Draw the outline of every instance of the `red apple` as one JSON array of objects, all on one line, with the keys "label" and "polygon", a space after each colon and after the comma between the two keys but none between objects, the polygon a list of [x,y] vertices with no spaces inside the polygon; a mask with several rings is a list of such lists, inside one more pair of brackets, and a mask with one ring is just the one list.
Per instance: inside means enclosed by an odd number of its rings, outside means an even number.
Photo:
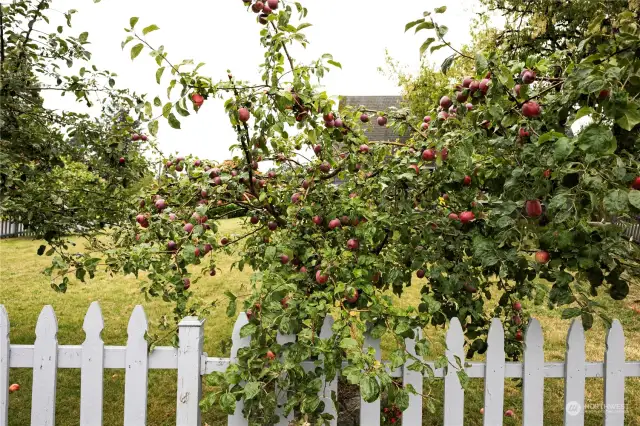
[{"label": "red apple", "polygon": [[479,87],[480,91],[484,94],[486,94],[488,90],[491,83],[491,80],[486,78],[479,83]]},{"label": "red apple", "polygon": [[420,269],[416,271],[416,276],[420,279],[424,278],[425,274],[425,271],[422,269]]},{"label": "red apple", "polygon": [[294,193],[291,197],[291,201],[293,204],[297,204],[300,201],[301,195],[300,193]]},{"label": "red apple", "polygon": [[459,217],[461,222],[464,223],[468,223],[474,220],[475,218],[475,216],[473,212],[469,211],[465,211],[461,213]]},{"label": "red apple", "polygon": [[119,164],[121,165],[125,164],[126,160],[124,157],[120,157],[119,160]]},{"label": "red apple", "polygon": [[463,79],[462,86],[462,87],[467,88],[469,88],[471,83],[473,82],[473,78],[471,77],[466,77]]},{"label": "red apple", "polygon": [[468,98],[469,93],[465,90],[466,91],[456,92],[456,100],[461,103],[465,103]]},{"label": "red apple", "polygon": [[139,134],[135,133],[133,135],[132,133],[131,140],[133,141],[137,141],[141,139],[141,136]]},{"label": "red apple", "polygon": [[280,256],[280,260],[283,265],[288,263],[289,261],[289,256],[288,256],[285,254],[284,254]]},{"label": "red apple", "polygon": [[323,119],[326,121],[333,121],[335,118],[333,113],[332,112],[328,112],[330,113],[323,115]]},{"label": "red apple", "polygon": [[313,217],[312,220],[316,225],[321,225],[323,221],[322,217],[317,215]]},{"label": "red apple", "polygon": [[515,84],[514,91],[517,97],[520,97],[521,89],[521,85],[517,84],[516,86]]},{"label": "red apple", "polygon": [[186,290],[190,288],[190,279],[188,278],[184,278],[183,281],[184,290]]},{"label": "red apple", "polygon": [[350,250],[357,250],[359,247],[359,241],[356,239],[352,239],[349,239],[347,243],[347,248]]},{"label": "red apple", "polygon": [[270,350],[266,352],[266,358],[272,361],[275,360],[276,356],[275,353]]},{"label": "red apple", "polygon": [[543,171],[543,177],[546,178],[550,178],[551,174],[551,170],[549,169],[547,169]]},{"label": "red apple", "polygon": [[440,152],[440,156],[442,161],[446,161],[448,158],[449,151],[445,146]]},{"label": "red apple", "polygon": [[469,88],[470,92],[472,93],[476,92],[479,88],[480,83],[476,80],[474,80],[470,83]]},{"label": "red apple", "polygon": [[463,185],[466,186],[470,186],[472,182],[472,178],[468,175],[465,175],[463,181]]},{"label": "red apple", "polygon": [[431,116],[426,116],[423,118],[423,122],[426,123],[430,123],[431,119]]},{"label": "red apple", "polygon": [[422,155],[422,159],[426,161],[431,161],[435,159],[435,151],[432,149],[427,149],[423,151]]},{"label": "red apple", "polygon": [[200,257],[201,252],[199,248],[197,246],[194,250],[194,253],[195,257]]},{"label": "red apple", "polygon": [[470,283],[466,282],[463,284],[463,288],[466,292],[471,293],[475,293],[477,292],[477,288]]},{"label": "red apple", "polygon": [[325,127],[330,128],[336,127],[335,126],[335,122],[332,120],[328,121],[325,121]]},{"label": "red apple", "polygon": [[445,110],[449,108],[452,104],[452,103],[451,99],[447,96],[444,96],[440,99],[439,104],[444,110]]},{"label": "red apple", "polygon": [[529,137],[530,135],[526,128],[520,128],[519,131],[519,137],[523,139]]},{"label": "red apple", "polygon": [[356,303],[359,298],[359,293],[358,291],[354,289],[352,295],[348,296],[345,296],[345,301],[348,303]]},{"label": "red apple", "polygon": [[522,113],[525,117],[529,118],[533,118],[538,117],[541,113],[541,108],[539,104],[537,102],[533,101],[527,101],[529,102],[525,102],[522,106]]},{"label": "red apple", "polygon": [[190,223],[186,223],[183,228],[186,233],[191,233],[193,231],[194,225]]},{"label": "red apple", "polygon": [[541,250],[536,252],[535,257],[536,262],[540,264],[545,264],[549,261],[550,257],[549,253],[547,251]]},{"label": "red apple", "polygon": [[324,173],[328,173],[330,171],[331,167],[330,163],[329,163],[325,161],[319,166],[320,171]]},{"label": "red apple", "polygon": [[452,220],[457,220],[455,221],[459,220],[459,216],[455,213],[454,214],[453,212],[448,215],[448,218]]},{"label": "red apple", "polygon": [[331,220],[328,225],[329,229],[334,229],[341,226],[341,222],[339,219],[335,218],[336,219]]},{"label": "red apple", "polygon": [[9,393],[12,393],[17,391],[20,390],[20,385],[16,383],[9,385]]},{"label": "red apple", "polygon": [[276,222],[272,221],[271,221],[269,222],[268,223],[268,229],[272,231],[274,231],[278,228],[278,224]]},{"label": "red apple", "polygon": [[340,128],[343,127],[343,123],[341,119],[340,120],[339,118],[334,120],[334,124],[336,128]]},{"label": "red apple", "polygon": [[383,116],[379,116],[377,119],[377,124],[380,126],[385,126],[387,123],[387,117]]},{"label": "red apple", "polygon": [[360,117],[361,122],[365,123],[369,122],[369,117],[366,113],[362,113]]},{"label": "red apple", "polygon": [[600,91],[598,97],[600,99],[605,99],[609,97],[610,95],[610,90],[606,89],[604,89]]},{"label": "red apple", "polygon": [[429,128],[429,123],[424,122],[421,124],[421,128],[424,132],[425,131]]},{"label": "red apple", "polygon": [[521,303],[519,301],[515,301],[512,306],[513,310],[517,311],[521,311],[522,307]]},{"label": "red apple", "polygon": [[303,265],[300,269],[300,273],[306,273],[308,272],[306,267],[304,266]]},{"label": "red apple", "polygon": [[204,97],[201,95],[197,93],[193,93],[191,96],[191,99],[194,104],[196,108],[200,108],[202,105],[204,101]]},{"label": "red apple", "polygon": [[239,121],[246,122],[249,120],[250,116],[249,110],[246,108],[243,107],[238,110]]},{"label": "red apple", "polygon": [[528,70],[524,70],[521,74],[523,83],[526,84],[530,84],[534,82],[535,80],[536,75],[534,71]]},{"label": "red apple", "polygon": [[258,13],[263,9],[264,5],[262,1],[258,1],[252,5],[252,10],[254,13]]},{"label": "red apple", "polygon": [[154,204],[157,210],[161,211],[165,209],[167,206],[167,204],[165,200],[160,198],[161,199],[157,199]]},{"label": "red apple", "polygon": [[369,152],[369,148],[368,145],[364,144],[362,144],[361,146],[360,144],[359,151],[364,154],[365,154]]},{"label": "red apple", "polygon": [[288,307],[288,300],[290,300],[286,297],[283,297],[280,302],[283,309],[289,308]]},{"label": "red apple", "polygon": [[269,7],[273,10],[277,9],[278,8],[279,0],[268,0],[267,3]]},{"label": "red apple", "polygon": [[213,247],[211,244],[207,243],[206,245],[205,243],[203,250],[205,255],[212,251]]},{"label": "red apple", "polygon": [[439,121],[443,121],[449,118],[449,114],[445,111],[440,111],[437,116],[437,118]]},{"label": "red apple", "polygon": [[210,277],[211,276],[215,276],[216,275],[216,271],[213,267],[209,272]]},{"label": "red apple", "polygon": [[472,103],[466,103],[465,106],[468,111],[469,111],[473,110],[474,106]]},{"label": "red apple", "polygon": [[633,180],[632,185],[631,185],[633,189],[638,190],[640,190],[640,175]]},{"label": "red apple", "polygon": [[318,270],[316,273],[315,278],[317,283],[323,285],[327,283],[329,277],[327,276],[329,275],[324,275],[323,276],[322,271]]},{"label": "red apple", "polygon": [[256,216],[252,216],[250,219],[251,224],[252,224],[256,225],[255,224],[259,223],[259,218]]},{"label": "red apple", "polygon": [[517,325],[520,325],[522,322],[522,320],[520,316],[518,315],[513,315],[512,318],[512,322]]},{"label": "red apple", "polygon": [[539,200],[527,200],[525,206],[525,208],[527,216],[532,217],[538,217],[543,214],[542,213],[542,206]]},{"label": "red apple", "polygon": [[420,170],[418,166],[414,164],[412,164],[408,166],[410,168],[414,170],[417,176],[418,174],[419,176],[419,170]]}]

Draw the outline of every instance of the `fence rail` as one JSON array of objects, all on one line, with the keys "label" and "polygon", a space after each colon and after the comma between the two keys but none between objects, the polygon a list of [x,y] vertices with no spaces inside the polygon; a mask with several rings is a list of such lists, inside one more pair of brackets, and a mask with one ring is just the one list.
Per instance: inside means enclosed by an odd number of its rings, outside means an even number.
[{"label": "fence rail", "polygon": [[26,229],[24,225],[20,223],[12,221],[2,220],[0,223],[0,239],[8,238],[21,237],[30,237],[36,235],[31,231]]},{"label": "fence rail", "polygon": [[[9,368],[33,368],[33,383],[31,424],[35,426],[53,426],[55,422],[56,379],[58,368],[81,369],[81,397],[80,426],[102,425],[104,368],[125,370],[125,393],[124,426],[140,426],[146,424],[148,369],[177,369],[176,422],[177,426],[201,426],[199,403],[202,395],[201,376],[215,372],[223,372],[235,361],[239,349],[250,344],[249,337],[240,338],[240,329],[249,322],[244,312],[237,317],[232,336],[231,358],[213,358],[202,352],[204,321],[194,317],[184,318],[179,325],[179,347],[157,347],[149,354],[145,337],[148,325],[146,316],[141,306],[135,306],[127,328],[127,346],[105,346],[100,336],[104,326],[101,310],[97,302],[92,302],[84,319],[83,328],[86,338],[82,345],[59,345],[57,339],[57,320],[52,306],[44,306],[36,325],[36,339],[33,345],[14,345],[9,342],[9,318],[4,306],[0,305],[0,426],[8,426]],[[544,362],[542,330],[538,321],[533,318],[527,327],[523,362],[505,362],[503,325],[496,318],[491,323],[485,362],[469,362],[464,365],[469,378],[485,379],[484,412],[484,426],[501,426],[503,421],[504,378],[523,378],[523,424],[529,426],[543,425],[544,378],[565,378],[565,425],[584,425],[585,377],[603,378],[604,386],[605,426],[624,426],[625,377],[640,377],[640,361],[625,361],[624,349],[625,341],[621,324],[616,319],[607,333],[603,362],[585,362],[585,340],[583,328],[579,319],[573,321],[568,334],[565,362]],[[435,376],[444,379],[444,425],[464,425],[464,391],[454,368],[434,368]],[[455,317],[451,322],[446,337],[446,355],[452,365],[456,365],[456,358],[465,359],[463,331],[459,322]],[[403,426],[422,424],[422,398],[418,395],[412,395],[402,421]],[[371,403],[361,402],[360,425],[380,426],[380,400]],[[404,386],[410,384],[420,393],[422,388],[422,375],[404,366],[393,370],[385,363],[392,376],[402,378]],[[325,412],[334,415],[333,425],[337,424],[337,412],[331,399],[331,392],[338,392],[337,379],[321,387],[320,397],[325,403]],[[228,425],[247,426],[240,400],[233,415],[228,416]],[[319,338],[330,338],[333,319],[327,316]],[[380,340],[367,337],[364,346],[374,348],[380,359]],[[278,342],[283,345],[296,340],[295,335],[278,335]],[[291,414],[287,417],[281,415],[279,426],[286,426],[292,418]],[[407,349],[414,353],[415,339],[406,339]],[[302,367],[311,368],[320,361],[305,361]]]}]

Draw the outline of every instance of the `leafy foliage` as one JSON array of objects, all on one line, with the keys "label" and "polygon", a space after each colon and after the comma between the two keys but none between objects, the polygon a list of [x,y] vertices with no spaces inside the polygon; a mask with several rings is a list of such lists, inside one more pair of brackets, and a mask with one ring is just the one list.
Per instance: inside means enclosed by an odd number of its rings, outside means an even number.
[{"label": "leafy foliage", "polygon": [[[362,350],[365,331],[378,338],[388,334],[397,342],[390,361],[397,366],[411,359],[411,368],[429,375],[432,369],[407,353],[403,338],[413,337],[416,328],[444,325],[452,316],[460,319],[467,338],[468,356],[485,351],[490,318],[499,316],[506,325],[505,353],[513,359],[522,351],[521,335],[528,317],[519,300],[528,299],[551,308],[562,307],[565,319],[580,316],[588,328],[595,316],[608,317],[589,297],[603,290],[618,300],[629,292],[629,273],[639,273],[639,246],[621,237],[621,228],[610,224],[611,218],[630,219],[638,215],[639,162],[638,111],[640,32],[637,11],[590,2],[528,2],[526,12],[513,11],[503,1],[489,4],[509,14],[509,30],[486,37],[483,51],[457,50],[445,40],[447,30],[429,14],[406,27],[430,33],[436,48],[451,48],[456,56],[445,66],[450,77],[474,74],[466,81],[458,81],[438,103],[381,112],[347,107],[340,109],[314,83],[337,62],[328,54],[307,65],[291,58],[288,45],[308,43],[303,31],[307,24],[294,25],[294,14],[304,20],[308,11],[300,4],[269,1],[270,13],[253,4],[265,53],[260,83],[239,81],[231,74],[219,83],[200,75],[190,59],[174,64],[163,47],[154,48],[135,28],[139,18],[133,18],[123,47],[133,40],[132,58],[147,50],[158,64],[157,81],[169,81],[162,115],[172,127],[180,128],[180,120],[206,106],[208,98],[225,97],[225,109],[239,139],[232,159],[221,164],[195,158],[170,158],[127,222],[113,230],[111,241],[95,241],[92,255],[75,261],[78,269],[102,257],[109,272],[149,273],[145,293],[173,302],[175,318],[204,309],[188,290],[199,280],[190,265],[202,265],[202,273],[215,273],[215,252],[239,247],[238,269],[250,266],[254,271],[249,296],[228,294],[227,314],[234,316],[239,302],[250,319],[240,334],[251,338],[251,345],[238,353],[238,363],[209,381],[217,390],[203,400],[204,406],[217,403],[230,414],[239,398],[252,424],[274,424],[278,390],[289,394],[285,412],[295,411],[299,418],[321,424],[328,418],[317,395],[324,375],[329,381],[339,374],[360,387],[364,400],[373,401],[388,389],[398,407],[405,408],[408,390],[400,390],[371,350]],[[244,236],[219,236],[215,221],[229,205],[250,212]],[[410,134],[407,142],[369,141],[358,122],[374,114],[378,123]],[[556,14],[575,33],[550,34],[528,46],[513,48],[522,37],[541,34],[538,20]],[[421,304],[404,308],[395,304],[389,292],[402,296],[415,272],[421,280]],[[325,317],[331,313],[335,319],[332,338],[318,337]],[[297,334],[296,342],[279,345],[275,333]],[[61,260],[51,268],[64,276],[70,271],[70,263]],[[259,162],[275,159],[277,166],[266,173],[259,171]],[[299,362],[317,358],[315,369],[304,371]],[[418,353],[427,355],[429,342],[422,338],[417,344]],[[445,91],[444,77],[425,73]],[[303,147],[312,148],[316,157],[305,160]],[[583,20],[585,3],[591,7],[589,22]],[[436,367],[457,368],[440,359]],[[456,70],[459,55],[465,69]],[[560,44],[550,52],[545,43]]]}]

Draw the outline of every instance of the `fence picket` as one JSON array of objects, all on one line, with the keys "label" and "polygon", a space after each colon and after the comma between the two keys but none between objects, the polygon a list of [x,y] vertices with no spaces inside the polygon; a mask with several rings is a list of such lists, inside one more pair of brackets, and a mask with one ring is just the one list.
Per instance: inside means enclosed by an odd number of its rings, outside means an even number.
[{"label": "fence picket", "polygon": [[543,426],[544,381],[544,365],[543,336],[540,324],[536,319],[531,319],[527,328],[525,339],[525,346],[523,362],[523,426]]},{"label": "fence picket", "polygon": [[56,381],[57,377],[57,334],[58,328],[55,314],[51,305],[46,305],[42,310],[37,321],[35,333],[36,337],[34,345],[34,364],[33,373],[32,396],[31,425],[36,426],[55,426]]},{"label": "fence picket", "polygon": [[567,339],[567,346],[565,360],[565,403],[564,422],[565,426],[584,426],[584,420],[585,363],[585,343],[584,330],[580,319],[574,319],[571,324]]},{"label": "fence picket", "polygon": [[101,333],[104,327],[103,317],[98,302],[92,302],[84,319],[83,328],[86,338],[82,345],[81,388],[80,426],[97,426],[102,425],[103,417],[103,379],[104,357],[104,343],[101,338]]},{"label": "fence picket", "polygon": [[[421,372],[409,370],[409,365],[416,361],[409,361],[404,364],[403,375],[403,386],[412,385],[418,394],[409,394],[409,407],[403,412],[402,426],[422,426],[422,408],[423,376]],[[415,356],[421,361],[423,360],[421,356],[418,356],[415,351],[416,341],[422,339],[422,330],[418,328],[415,331],[415,337],[411,339],[405,339],[406,349],[411,355]]]},{"label": "fence picket", "polygon": [[[237,356],[239,349],[250,345],[250,336],[242,338],[240,336],[240,329],[249,322],[246,313],[242,312],[239,315],[235,323],[232,335],[232,343],[230,359],[232,363],[237,362]],[[247,426],[249,422],[245,418],[242,411],[244,407],[243,401],[236,401],[236,408],[234,414],[228,416],[228,426]]]},{"label": "fence picket", "polygon": [[201,320],[197,317],[186,317],[178,324],[179,330],[178,365],[177,392],[176,425],[181,426],[200,426],[201,422],[201,414],[199,404],[202,394],[201,362],[201,356],[203,349],[204,334],[203,329],[204,320]]},{"label": "fence picket", "polygon": [[8,391],[9,383],[9,364],[10,344],[9,335],[10,325],[7,312],[4,305],[0,304],[0,426],[8,426],[8,413],[9,395]]},{"label": "fence picket", "polygon": [[485,381],[484,404],[484,426],[501,426],[503,422],[504,375],[505,367],[504,334],[504,330],[501,321],[497,318],[492,318],[487,341],[488,347],[486,358]]},{"label": "fence picket", "polygon": [[[336,376],[332,381],[328,383],[323,379],[323,385],[319,395],[320,399],[324,402],[324,413],[330,414],[334,417],[330,422],[330,426],[337,426],[337,419],[338,415],[337,410],[332,398],[332,392],[335,392],[337,400],[338,386],[338,377],[337,373]],[[327,315],[324,320],[320,333],[320,339],[329,339],[333,335],[332,328],[334,321],[331,315]]]},{"label": "fence picket", "polygon": [[[279,395],[277,403],[276,413],[279,417],[279,421],[276,426],[288,426],[290,422],[294,419],[294,413],[292,410],[286,417],[284,414],[284,406],[287,402],[288,398],[286,393],[280,394],[278,387],[276,387],[276,395]],[[296,339],[296,335],[288,334],[290,335],[284,335],[278,332],[276,338],[277,343],[280,345],[284,345],[288,343],[293,343]],[[284,356],[282,353],[279,355],[282,363],[283,361]]]},{"label": "fence picket", "polygon": [[124,426],[139,426],[146,425],[148,380],[148,344],[145,338],[146,333],[148,329],[148,323],[146,315],[141,305],[137,305],[134,309],[129,321],[127,331],[128,337],[125,357],[126,361],[125,384],[124,419]]},{"label": "fence picket", "polygon": [[453,317],[450,322],[449,328],[446,335],[446,356],[449,362],[444,380],[444,425],[451,425],[462,426],[464,422],[464,391],[460,383],[456,368],[452,367],[457,365],[456,356],[464,363],[465,355],[463,346],[464,344],[464,337],[461,325],[458,318]]},{"label": "fence picket", "polygon": [[604,360],[604,367],[605,371],[604,380],[604,397],[605,411],[604,416],[605,426],[624,426],[624,412],[625,376],[623,371],[625,363],[625,339],[622,327],[618,320],[614,320],[610,328],[607,333],[606,342],[606,348]]},{"label": "fence picket", "polygon": [[[360,424],[370,426],[380,426],[380,401],[379,397],[376,401],[370,403],[365,402],[361,395],[360,418]],[[365,336],[364,345],[364,349],[373,348],[375,351],[375,357],[379,362],[381,359],[381,352],[380,339],[374,339],[367,333]]]}]

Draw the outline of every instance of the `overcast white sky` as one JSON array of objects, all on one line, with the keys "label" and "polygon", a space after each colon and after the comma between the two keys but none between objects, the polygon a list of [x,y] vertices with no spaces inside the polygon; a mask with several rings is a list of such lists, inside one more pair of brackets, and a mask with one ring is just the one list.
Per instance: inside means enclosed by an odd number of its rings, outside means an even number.
[{"label": "overcast white sky", "polygon": [[[163,44],[174,62],[184,59],[207,63],[200,71],[216,80],[225,78],[227,68],[240,79],[258,81],[258,65],[262,62],[263,54],[259,44],[259,32],[262,27],[255,20],[255,15],[247,11],[240,0],[183,0],[177,1],[147,0],[104,0],[96,4],[89,0],[61,0],[52,3],[57,10],[78,9],[72,21],[74,34],[89,31],[90,48],[96,66],[118,73],[118,87],[128,87],[151,96],[159,95],[166,102],[165,85],[158,86],[155,81],[156,62],[144,52],[132,62],[128,50],[122,51],[119,44],[126,36],[124,30],[131,16],[139,16],[138,30],[154,22],[161,29],[148,35],[149,41],[156,46]],[[377,70],[385,61],[385,48],[411,72],[419,68],[419,47],[427,36],[424,31],[415,36],[412,30],[404,34],[405,24],[422,16],[422,12],[447,4],[446,14],[438,15],[438,21],[450,28],[446,39],[456,46],[470,41],[469,26],[479,7],[477,0],[385,0],[356,1],[352,0],[299,0],[310,10],[307,19],[313,26],[305,30],[310,44],[306,50],[299,49],[291,53],[296,58],[305,62],[330,52],[342,65],[342,70],[333,69],[323,81],[325,89],[331,95],[399,95],[399,88]],[[228,147],[237,141],[219,101],[207,101],[198,114],[182,119],[182,130],[173,130],[165,123],[161,123],[158,139],[163,152],[195,155],[216,160],[229,158]],[[69,109],[73,104],[61,99],[55,94],[46,94],[48,106]],[[429,60],[439,65],[450,52],[446,47],[436,52]]]}]

